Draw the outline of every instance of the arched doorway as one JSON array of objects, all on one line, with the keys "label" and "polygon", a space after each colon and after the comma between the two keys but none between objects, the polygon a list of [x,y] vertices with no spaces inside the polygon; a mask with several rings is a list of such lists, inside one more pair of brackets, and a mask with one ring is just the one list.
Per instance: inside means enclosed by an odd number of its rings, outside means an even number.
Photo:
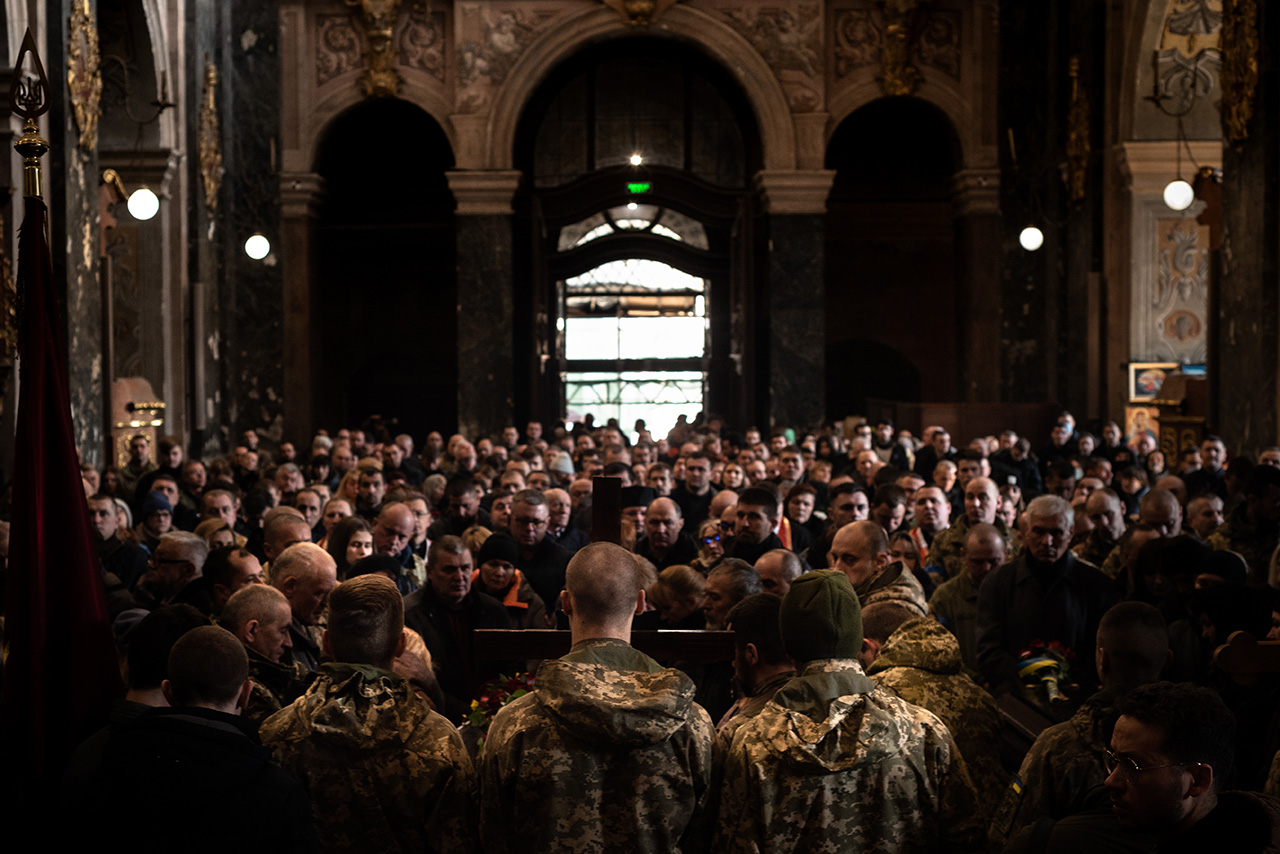
[{"label": "arched doorway", "polygon": [[702,409],[740,417],[734,408],[748,407],[747,378],[739,369],[744,331],[751,328],[750,252],[735,252],[752,234],[750,177],[761,165],[758,130],[745,96],[729,75],[706,56],[675,40],[632,36],[586,49],[555,70],[527,103],[516,133],[515,164],[526,174],[526,185],[517,198],[516,258],[517,376],[517,409],[549,421],[566,413],[618,418],[625,427],[643,417],[657,436],[682,413],[692,419]]},{"label": "arched doorway", "polygon": [[956,245],[952,179],[961,161],[954,127],[941,109],[915,98],[885,98],[870,103],[848,116],[834,132],[827,151],[827,167],[837,172],[828,201],[826,224],[826,300],[825,325],[828,417],[867,413],[867,398],[944,401],[957,399],[960,327],[965,316],[957,296]]},{"label": "arched doorway", "polygon": [[312,288],[314,331],[318,337],[317,422],[328,424],[356,424],[370,415],[380,415],[396,430],[423,436],[432,429],[452,433],[457,421],[457,297],[452,198],[444,173],[453,166],[453,154],[441,127],[421,108],[399,99],[360,102],[332,121],[319,145],[314,170],[325,179],[325,196],[315,224],[315,271]]}]

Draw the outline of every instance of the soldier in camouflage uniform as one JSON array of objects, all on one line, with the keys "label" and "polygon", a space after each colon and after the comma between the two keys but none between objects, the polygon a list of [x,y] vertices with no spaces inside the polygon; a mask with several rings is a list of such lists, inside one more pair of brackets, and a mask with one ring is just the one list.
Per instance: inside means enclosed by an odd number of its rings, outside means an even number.
[{"label": "soldier in camouflage uniform", "polygon": [[562,605],[570,623],[574,647],[565,657],[543,662],[536,674],[534,691],[508,704],[493,719],[480,760],[482,835],[486,851],[660,852],[704,852],[718,745],[709,715],[693,702],[696,687],[685,673],[664,668],[629,645],[631,619],[645,607],[639,569],[633,556],[616,545],[598,542],[579,551],[568,565]]},{"label": "soldier in camouflage uniform", "polygon": [[959,648],[954,636],[932,618],[914,618],[904,609],[891,605],[872,604],[863,610],[864,630],[870,649],[863,662],[867,672],[878,685],[892,690],[904,700],[933,712],[945,723],[966,761],[984,813],[994,805],[1007,785],[1009,776],[1000,763],[1000,738],[1001,720],[994,699],[963,672]]},{"label": "soldier in camouflage uniform", "polygon": [[994,848],[1001,848],[1015,833],[1042,818],[1060,819],[1087,809],[1086,795],[1108,777],[1103,763],[1116,717],[1114,706],[1135,685],[1156,681],[1171,658],[1165,621],[1157,609],[1143,602],[1122,602],[1108,610],[1101,621],[1097,636],[1098,656],[1102,690],[1091,696],[1069,720],[1049,727],[1039,735],[1006,792],[992,823],[991,840]]},{"label": "soldier in camouflage uniform", "polygon": [[784,648],[779,626],[780,597],[767,593],[758,593],[750,596],[735,605],[728,614],[727,627],[734,632],[735,654],[733,665],[740,696],[717,725],[717,732],[725,743],[731,742],[734,732],[764,709],[778,690],[795,676],[795,668]]},{"label": "soldier in camouflage uniform", "polygon": [[888,538],[881,526],[871,521],[851,522],[838,531],[834,539],[829,557],[829,565],[845,574],[863,606],[875,602],[898,602],[922,616],[927,613],[927,604],[923,588],[909,569],[900,561],[890,562]]},{"label": "soldier in camouflage uniform", "polygon": [[983,524],[970,525],[965,545],[964,560],[965,570],[939,586],[929,601],[929,613],[955,636],[965,670],[975,681],[982,681],[977,660],[977,609],[978,591],[983,579],[1006,561],[1006,540],[996,527]]},{"label": "soldier in camouflage uniform", "polygon": [[999,492],[994,482],[984,477],[977,477],[970,480],[965,488],[965,512],[948,528],[937,535],[929,549],[929,562],[944,568],[948,580],[956,577],[964,572],[964,546],[971,526],[979,523],[996,526],[1004,540],[1007,560],[1017,559],[1017,551],[1012,533],[1004,521],[997,518],[996,512],[999,506]]},{"label": "soldier in camouflage uniform", "polygon": [[343,581],[331,594],[329,625],[322,642],[327,656],[344,663],[324,663],[307,694],[268,719],[261,727],[261,737],[283,768],[293,774],[310,793],[318,835],[325,851],[411,851],[466,852],[478,850],[474,806],[477,784],[470,759],[456,728],[432,710],[404,678],[390,671],[393,659],[404,650],[403,601],[394,583],[379,573]]},{"label": "soldier in camouflage uniform", "polygon": [[788,655],[804,665],[801,674],[782,688],[760,714],[736,731],[726,757],[720,816],[713,852],[807,852],[824,851],[895,852],[980,851],[984,842],[978,800],[963,760],[944,724],[930,712],[907,703],[866,677],[857,659],[863,643],[858,599],[842,572],[818,569],[801,576],[784,598],[780,622]]},{"label": "soldier in camouflage uniform", "polygon": [[1245,501],[1231,512],[1226,521],[1207,538],[1207,543],[1216,550],[1228,550],[1240,554],[1245,560],[1248,570],[1248,582],[1256,584],[1268,583],[1269,560],[1280,542],[1280,468],[1269,465],[1258,465],[1250,475],[1245,490]]},{"label": "soldier in camouflage uniform", "polygon": [[[1124,533],[1126,528],[1123,502],[1115,492],[1107,487],[1090,494],[1085,504],[1085,510],[1094,527],[1083,541],[1072,550],[1078,558],[1101,568],[1106,573],[1108,569],[1104,564]],[[1116,574],[1109,574],[1114,579]]]},{"label": "soldier in camouflage uniform", "polygon": [[310,672],[299,662],[289,660],[283,653],[291,646],[290,629],[292,614],[288,599],[275,588],[262,584],[251,584],[233,594],[224,606],[219,621],[220,625],[236,636],[246,649],[253,688],[242,715],[256,727],[273,714],[299,697],[310,682]]}]

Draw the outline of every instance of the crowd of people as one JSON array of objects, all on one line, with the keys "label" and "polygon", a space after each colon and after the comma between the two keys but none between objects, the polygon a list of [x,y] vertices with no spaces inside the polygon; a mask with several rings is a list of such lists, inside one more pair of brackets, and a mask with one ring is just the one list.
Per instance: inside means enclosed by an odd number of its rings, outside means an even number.
[{"label": "crowd of people", "polygon": [[[665,438],[609,424],[509,427],[492,437],[394,435],[380,422],[267,447],[251,429],[227,457],[190,459],[177,438],[132,437],[128,464],[103,471],[81,467],[127,691],[107,728],[80,747],[65,786],[107,822],[144,800],[161,806],[154,821],[187,839],[208,803],[233,786],[250,809],[223,811],[198,848],[231,838],[274,850],[603,851],[945,851],[1188,850],[1231,838],[1231,851],[1265,851],[1280,845],[1280,676],[1264,674],[1246,686],[1226,677],[1212,654],[1236,630],[1280,640],[1280,448],[1233,457],[1218,436],[1165,455],[1146,432],[1126,441],[1115,422],[1090,435],[1062,412],[1041,448],[1010,430],[955,446],[947,429],[930,425],[918,438],[885,420],[812,432],[733,430],[714,417],[679,422]],[[640,648],[653,629],[731,632],[732,661],[698,654],[659,661]],[[571,651],[537,662],[521,641],[482,642],[479,629],[568,629]],[[591,493],[597,477],[620,479],[621,518],[604,527]],[[1012,735],[1010,705],[1036,720],[1034,744]],[[592,542],[591,533],[621,524],[620,542]]]}]

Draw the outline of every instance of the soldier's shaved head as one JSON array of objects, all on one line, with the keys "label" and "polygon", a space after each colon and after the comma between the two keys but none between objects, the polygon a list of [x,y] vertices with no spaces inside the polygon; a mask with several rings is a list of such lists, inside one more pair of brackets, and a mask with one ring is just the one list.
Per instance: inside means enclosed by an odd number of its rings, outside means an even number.
[{"label": "soldier's shaved head", "polygon": [[640,571],[633,554],[612,543],[594,543],[578,551],[567,567],[565,588],[572,602],[572,613],[585,622],[607,625],[625,621],[628,625],[637,608],[637,595],[641,587]]}]

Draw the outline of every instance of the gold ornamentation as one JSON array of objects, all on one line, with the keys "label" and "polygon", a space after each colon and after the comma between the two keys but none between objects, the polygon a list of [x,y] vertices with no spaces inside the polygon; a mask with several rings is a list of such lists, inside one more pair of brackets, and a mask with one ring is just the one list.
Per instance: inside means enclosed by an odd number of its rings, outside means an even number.
[{"label": "gold ornamentation", "polygon": [[1079,56],[1073,56],[1069,63],[1069,75],[1071,79],[1071,98],[1068,119],[1068,137],[1066,146],[1069,190],[1072,202],[1084,199],[1090,153],[1089,133],[1090,129],[1088,95],[1079,78]]},{"label": "gold ornamentation", "polygon": [[368,49],[365,54],[366,68],[359,81],[361,89],[367,97],[392,97],[398,94],[403,81],[395,67],[395,50],[393,36],[402,0],[344,0],[348,6],[360,8]]},{"label": "gold ornamentation", "polygon": [[919,4],[920,0],[882,0],[881,9],[884,22],[884,35],[881,47],[882,74],[878,78],[885,96],[900,96],[913,94],[920,82],[920,72],[911,62],[910,56]]},{"label": "gold ornamentation", "polygon": [[1258,62],[1259,40],[1257,25],[1257,10],[1254,0],[1225,0],[1223,7],[1223,22],[1220,40],[1223,58],[1219,79],[1222,93],[1221,104],[1221,117],[1224,135],[1228,143],[1238,145],[1248,137],[1248,124],[1253,114],[1253,105],[1259,74]]},{"label": "gold ornamentation", "polygon": [[632,26],[648,26],[656,6],[655,0],[624,0],[623,6],[627,22]]},{"label": "gold ornamentation", "polygon": [[[29,27],[25,34],[12,75],[10,94],[11,110],[25,119],[22,136],[12,144],[23,157],[24,197],[42,198],[42,181],[40,157],[49,151],[49,144],[40,136],[36,119],[48,111],[50,105],[48,80],[37,50],[32,32]],[[29,56],[34,67],[35,77],[26,77],[23,72],[24,63]]]},{"label": "gold ornamentation", "polygon": [[98,34],[88,0],[79,0],[73,6],[69,20],[67,81],[77,125],[80,130],[79,146],[87,151],[96,149],[97,123],[101,115],[100,105],[102,86],[99,64]]},{"label": "gold ornamentation", "polygon": [[222,153],[220,137],[220,125],[216,99],[216,90],[218,79],[217,67],[212,63],[206,62],[203,95],[199,113],[198,158],[204,193],[205,205],[211,217],[217,211],[222,172]]}]

